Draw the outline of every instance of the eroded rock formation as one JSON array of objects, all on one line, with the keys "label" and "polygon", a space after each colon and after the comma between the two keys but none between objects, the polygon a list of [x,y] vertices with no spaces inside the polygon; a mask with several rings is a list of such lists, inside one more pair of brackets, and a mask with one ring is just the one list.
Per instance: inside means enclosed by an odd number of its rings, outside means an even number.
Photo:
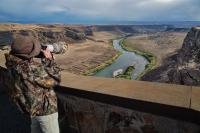
[{"label": "eroded rock formation", "polygon": [[[0,31],[0,45],[8,45],[11,40],[12,40],[12,36],[15,36],[16,34],[29,35],[33,35],[36,37],[38,37],[42,44],[43,43],[54,43],[59,41],[70,42],[70,43],[84,41],[86,38],[86,33],[87,29],[83,27],[82,28],[64,27],[66,26],[61,27],[57,26],[51,26],[45,27],[45,26],[41,28],[30,29],[26,28],[27,29],[16,29]],[[92,33],[88,33],[91,34],[92,36]],[[92,32],[91,30],[90,32]]]},{"label": "eroded rock formation", "polygon": [[167,58],[163,64],[163,65],[148,73],[146,75],[142,77],[142,80],[149,81],[172,83],[184,85],[193,85],[200,86],[200,27],[193,27],[188,33],[185,39],[184,40],[182,47],[177,53],[172,56]]}]

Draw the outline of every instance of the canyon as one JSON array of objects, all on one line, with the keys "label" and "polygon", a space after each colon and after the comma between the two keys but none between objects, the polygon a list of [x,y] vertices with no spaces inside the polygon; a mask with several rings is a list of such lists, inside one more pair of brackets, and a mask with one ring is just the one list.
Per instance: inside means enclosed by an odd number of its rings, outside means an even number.
[{"label": "canyon", "polygon": [[200,56],[200,28],[198,27],[193,27],[189,32],[185,38],[182,46],[177,52],[170,56],[165,59],[163,64],[159,67],[151,71],[144,76],[143,75],[142,80],[147,81],[161,82],[178,84],[185,85],[194,85],[199,86],[200,84],[200,69],[199,71],[200,65],[200,60],[199,62]]},{"label": "canyon", "polygon": [[[19,24],[0,24],[0,42],[2,51],[1,54],[1,64],[3,64],[4,60],[3,54],[8,50],[8,43],[12,40],[12,36],[18,34],[31,35],[37,36],[41,43],[53,43],[63,41],[69,44],[69,50],[65,53],[61,55],[56,55],[56,59],[64,71],[66,71],[77,74],[81,74],[86,73],[91,70],[99,66],[103,63],[116,56],[118,52],[111,46],[111,40],[120,37],[121,35],[125,35],[129,36],[127,40],[127,44],[131,47],[135,47],[142,51],[150,52],[157,57],[158,62],[156,67],[151,71],[150,71],[140,79],[146,81],[159,82],[172,83],[186,85],[199,85],[199,57],[199,28],[193,28],[188,34],[184,40],[184,38],[187,33],[190,29],[188,28],[176,28],[172,26],[168,25],[91,25],[64,25],[54,24],[50,25],[34,24],[25,24],[27,25]],[[146,38],[154,41],[146,41]],[[131,44],[131,41],[136,43]],[[139,43],[144,41],[144,44]]]}]

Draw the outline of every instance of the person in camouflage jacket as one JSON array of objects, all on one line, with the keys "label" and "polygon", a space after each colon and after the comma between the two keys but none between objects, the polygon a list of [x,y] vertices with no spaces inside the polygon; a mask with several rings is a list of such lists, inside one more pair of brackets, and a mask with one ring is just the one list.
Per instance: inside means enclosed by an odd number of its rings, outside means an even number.
[{"label": "person in camouflage jacket", "polygon": [[[42,121],[45,117],[49,117],[52,114],[57,113],[57,101],[56,94],[52,88],[60,83],[60,70],[54,61],[52,54],[48,51],[42,50],[38,41],[32,37],[19,35],[13,38],[13,42],[11,45],[11,50],[9,54],[5,54],[6,61],[6,65],[8,70],[8,76],[9,82],[8,86],[9,90],[9,96],[14,102],[22,113],[29,115],[32,119],[32,123],[31,132],[50,132],[55,133],[59,132],[58,125],[52,130],[46,128],[54,128],[52,127],[48,127],[49,123]],[[34,58],[42,52],[44,54],[44,58],[47,63],[43,64],[39,58]],[[55,123],[51,126],[55,127]],[[42,119],[39,117],[42,116]],[[47,125],[45,128],[45,124]],[[40,128],[42,129],[35,129]]]}]

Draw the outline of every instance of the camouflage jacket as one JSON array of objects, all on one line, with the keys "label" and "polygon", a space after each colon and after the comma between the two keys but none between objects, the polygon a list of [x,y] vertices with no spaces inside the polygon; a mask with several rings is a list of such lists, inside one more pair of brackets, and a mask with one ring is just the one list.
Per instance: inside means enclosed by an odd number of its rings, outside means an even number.
[{"label": "camouflage jacket", "polygon": [[32,60],[31,61],[25,60],[23,60],[13,55],[7,54],[5,54],[6,60],[6,65],[8,69],[8,89],[9,95],[10,97],[22,112],[31,116],[39,116],[51,114],[57,112],[57,100],[56,95],[53,89],[55,85],[59,84],[60,80],[60,70],[58,66],[54,63],[50,63],[52,64],[48,67],[44,65],[41,62]]}]

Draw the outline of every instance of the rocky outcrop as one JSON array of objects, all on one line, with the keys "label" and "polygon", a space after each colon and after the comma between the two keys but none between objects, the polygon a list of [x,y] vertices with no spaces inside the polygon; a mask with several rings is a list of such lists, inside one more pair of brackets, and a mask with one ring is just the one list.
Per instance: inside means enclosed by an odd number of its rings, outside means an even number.
[{"label": "rocky outcrop", "polygon": [[[0,31],[0,45],[8,45],[11,40],[12,42],[12,36],[15,36],[16,34],[29,35],[33,35],[36,37],[38,37],[41,43],[53,43],[62,41],[70,43],[83,41],[86,39],[86,35],[84,29],[84,28],[79,30],[74,28],[67,27],[63,27],[49,26],[46,28],[45,26],[45,28],[27,29],[10,30],[4,31]],[[91,32],[90,34],[92,34]],[[57,28],[59,29],[56,29]]]},{"label": "rocky outcrop", "polygon": [[85,39],[85,35],[86,34],[82,33],[72,30],[66,30],[65,33],[66,36],[72,38],[72,39],[80,41],[80,40],[84,40]]},{"label": "rocky outcrop", "polygon": [[7,43],[7,41],[8,43],[10,39],[11,41],[11,37],[12,37],[10,32],[8,31],[4,31],[0,32],[0,44],[2,45],[6,45]]},{"label": "rocky outcrop", "polygon": [[[140,33],[152,33],[166,31],[167,28],[172,27],[169,25],[99,25],[97,26],[88,26],[88,28],[92,29],[94,31],[106,31],[110,32],[125,33],[139,34]],[[175,29],[174,27],[173,29]]]},{"label": "rocky outcrop", "polygon": [[84,31],[85,35],[89,36],[93,36],[93,32],[91,28],[86,28]]},{"label": "rocky outcrop", "polygon": [[142,80],[149,81],[172,83],[184,85],[193,85],[200,86],[200,27],[193,27],[188,33],[185,39],[184,40],[182,47],[179,51],[172,56],[167,58],[163,64],[163,65],[148,73],[144,76],[143,75]]}]

